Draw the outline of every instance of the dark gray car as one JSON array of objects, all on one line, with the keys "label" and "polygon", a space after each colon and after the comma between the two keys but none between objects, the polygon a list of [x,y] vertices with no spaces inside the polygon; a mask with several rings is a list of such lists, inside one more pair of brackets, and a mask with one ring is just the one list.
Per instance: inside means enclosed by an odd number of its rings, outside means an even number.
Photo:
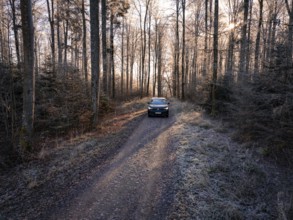
[{"label": "dark gray car", "polygon": [[169,104],[170,104],[166,98],[160,97],[153,97],[148,104],[148,115],[149,117],[154,116],[159,116],[168,117],[169,115]]}]

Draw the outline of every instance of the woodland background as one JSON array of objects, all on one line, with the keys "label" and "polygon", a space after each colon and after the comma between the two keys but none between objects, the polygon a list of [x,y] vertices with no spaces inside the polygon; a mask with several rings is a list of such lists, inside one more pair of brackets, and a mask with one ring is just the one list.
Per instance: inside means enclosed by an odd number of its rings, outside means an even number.
[{"label": "woodland background", "polygon": [[74,131],[82,133],[95,129],[100,119],[113,109],[113,103],[138,97],[155,96],[175,97],[184,101],[194,102],[206,109],[208,113],[226,122],[235,132],[235,139],[244,142],[252,142],[254,147],[261,147],[264,154],[270,156],[287,165],[292,165],[293,147],[293,66],[292,62],[293,44],[293,0],[207,0],[203,1],[177,0],[162,3],[154,0],[35,0],[0,0],[0,168],[7,167],[33,158],[34,154],[40,150],[38,143]]}]

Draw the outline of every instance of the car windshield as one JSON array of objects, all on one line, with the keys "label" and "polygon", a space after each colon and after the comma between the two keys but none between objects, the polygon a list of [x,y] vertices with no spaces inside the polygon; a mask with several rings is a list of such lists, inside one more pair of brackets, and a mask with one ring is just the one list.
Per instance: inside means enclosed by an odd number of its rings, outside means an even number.
[{"label": "car windshield", "polygon": [[151,101],[151,104],[166,104],[167,103],[166,100],[162,99],[155,99]]}]

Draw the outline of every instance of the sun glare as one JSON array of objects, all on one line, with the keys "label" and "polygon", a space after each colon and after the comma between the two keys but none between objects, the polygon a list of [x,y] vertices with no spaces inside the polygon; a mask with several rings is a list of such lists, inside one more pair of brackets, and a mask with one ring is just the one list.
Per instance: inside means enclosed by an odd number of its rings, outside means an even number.
[{"label": "sun glare", "polygon": [[231,30],[235,28],[236,26],[236,24],[234,23],[230,23],[226,29],[227,30]]},{"label": "sun glare", "polygon": [[229,23],[227,27],[226,26],[225,31],[229,31],[233,29],[234,29],[239,26],[239,23]]}]

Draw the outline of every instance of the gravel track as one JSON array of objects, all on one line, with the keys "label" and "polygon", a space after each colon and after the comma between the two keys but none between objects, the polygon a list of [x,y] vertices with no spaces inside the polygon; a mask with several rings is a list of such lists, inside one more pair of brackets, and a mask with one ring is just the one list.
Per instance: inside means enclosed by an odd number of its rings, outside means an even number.
[{"label": "gravel track", "polygon": [[[193,105],[173,100],[170,107],[171,111],[169,118],[150,118],[146,116],[145,111],[134,111],[129,119],[127,114],[118,116],[111,119],[117,125],[123,123],[122,129],[115,127],[115,131],[103,137],[96,137],[83,141],[79,144],[58,149],[42,162],[38,161],[12,169],[10,172],[0,174],[0,219],[103,219],[244,219],[293,219],[293,175],[292,170],[269,163],[258,153],[253,149],[235,142],[231,138],[232,133],[221,125],[218,121],[213,121],[195,109]],[[108,129],[114,129],[114,125],[110,125]]]},{"label": "gravel track", "polygon": [[168,210],[168,206],[172,201],[172,193],[165,190],[171,185],[172,177],[174,172],[172,164],[174,157],[170,143],[170,128],[175,121],[175,115],[168,118],[149,118],[145,116],[137,128],[133,132],[126,142],[121,148],[119,152],[113,159],[103,166],[102,171],[96,171],[99,173],[90,181],[92,182],[87,188],[83,190],[74,198],[66,203],[49,218],[52,219],[162,219]]}]

